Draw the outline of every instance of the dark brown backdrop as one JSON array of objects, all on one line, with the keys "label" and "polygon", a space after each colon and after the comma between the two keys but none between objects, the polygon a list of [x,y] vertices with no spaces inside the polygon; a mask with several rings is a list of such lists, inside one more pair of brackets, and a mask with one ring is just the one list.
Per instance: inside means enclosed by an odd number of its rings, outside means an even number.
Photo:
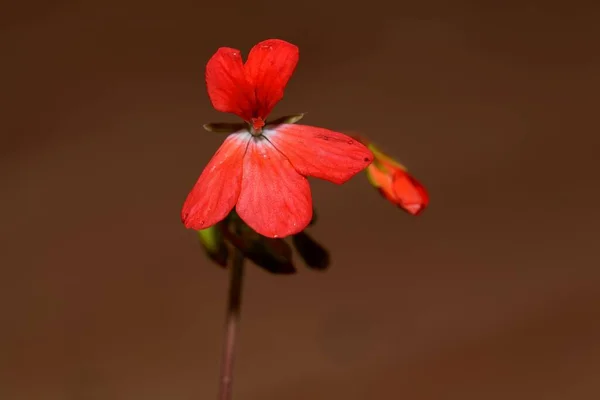
[{"label": "dark brown backdrop", "polygon": [[412,218],[382,201],[361,175],[343,187],[314,181],[313,192],[322,218],[313,233],[327,243],[336,261],[325,275],[301,269],[296,277],[275,277],[253,267],[248,270],[235,389],[236,399],[597,399],[600,395],[600,264],[597,250],[600,194],[597,184],[600,6],[509,1],[494,7],[477,1],[376,3],[361,6],[323,1],[278,2],[124,1],[86,1],[16,2],[0,12],[0,203],[0,398],[10,400],[207,399],[215,398],[227,275],[206,261],[192,232],[185,230],[178,219],[181,203],[222,138],[202,131],[201,124],[230,118],[211,110],[203,82],[204,64],[219,45],[247,50],[256,42],[274,36],[300,45],[301,62],[275,115],[307,111],[306,124],[363,132],[404,163],[429,187],[433,202],[421,218]]}]

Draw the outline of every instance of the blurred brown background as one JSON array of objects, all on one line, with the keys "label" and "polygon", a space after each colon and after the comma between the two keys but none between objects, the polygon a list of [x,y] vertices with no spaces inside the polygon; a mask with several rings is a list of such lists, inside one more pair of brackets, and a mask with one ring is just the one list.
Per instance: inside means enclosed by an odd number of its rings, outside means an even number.
[{"label": "blurred brown background", "polygon": [[205,122],[235,119],[212,111],[203,82],[204,64],[220,45],[247,50],[258,41],[275,36],[300,45],[301,62],[273,116],[306,111],[305,124],[362,132],[404,163],[430,189],[432,204],[421,217],[412,218],[383,201],[361,175],[342,187],[315,181],[312,186],[321,221],[311,232],[330,248],[335,262],[326,274],[302,269],[293,277],[272,276],[254,267],[248,268],[235,385],[235,399],[600,399],[600,288],[598,184],[600,61],[600,5],[569,2],[554,6],[544,2],[384,2],[352,7],[351,2],[233,2],[109,0],[99,2],[39,1],[5,4],[0,12],[0,351],[0,400],[210,399],[215,397],[228,274],[207,262],[192,231],[185,230],[178,217],[183,200],[223,137],[202,131]]}]

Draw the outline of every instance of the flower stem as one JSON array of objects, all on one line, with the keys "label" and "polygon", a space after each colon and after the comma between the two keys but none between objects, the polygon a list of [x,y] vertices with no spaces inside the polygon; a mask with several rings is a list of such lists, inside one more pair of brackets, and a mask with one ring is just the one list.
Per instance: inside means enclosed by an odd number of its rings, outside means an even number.
[{"label": "flower stem", "polygon": [[240,316],[242,286],[244,267],[244,256],[239,249],[234,248],[233,261],[232,260],[229,293],[226,314],[224,339],[218,400],[231,400],[232,396],[233,371],[235,355],[236,335],[238,328]]}]

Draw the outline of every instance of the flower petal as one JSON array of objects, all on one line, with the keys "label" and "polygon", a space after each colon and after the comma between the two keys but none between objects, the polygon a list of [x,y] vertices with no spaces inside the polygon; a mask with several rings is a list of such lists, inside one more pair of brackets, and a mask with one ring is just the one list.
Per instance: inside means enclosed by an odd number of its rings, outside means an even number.
[{"label": "flower petal", "polygon": [[262,235],[273,238],[282,238],[302,231],[309,223],[312,217],[312,201],[310,188],[307,179],[296,171],[285,156],[275,149],[271,143],[263,138],[253,138],[250,142],[244,160],[244,170],[241,187],[241,191],[237,204],[236,210],[239,216],[253,229]]},{"label": "flower petal", "polygon": [[393,176],[392,181],[392,190],[399,206],[412,215],[418,215],[426,208],[429,202],[429,196],[424,186],[418,181],[406,172],[399,169]]},{"label": "flower petal", "polygon": [[208,94],[215,109],[222,112],[226,112],[236,114],[248,122],[253,116],[253,111],[255,107],[255,99],[254,90],[251,84],[247,81],[241,55],[239,50],[226,47],[221,47],[215,53],[207,63],[205,76],[206,80]]},{"label": "flower petal", "polygon": [[373,155],[370,150],[358,141],[344,134],[322,128],[293,124],[282,124],[262,132],[272,144],[288,158],[294,167],[300,174],[327,180],[337,184],[342,184],[367,167],[373,161]]},{"label": "flower petal", "polygon": [[282,40],[276,39],[269,39],[259,43],[252,48],[245,64],[246,78],[254,88],[256,96],[257,112],[255,116],[264,119],[266,118],[276,104],[283,98],[284,90],[295,69],[299,59],[299,50],[297,46]]},{"label": "flower petal", "polygon": [[189,194],[183,206],[181,214],[182,221],[187,228],[199,230],[204,229],[224,219],[236,204],[241,190],[242,172],[244,155],[250,136],[248,132],[232,134],[228,136],[205,168],[201,175]]}]

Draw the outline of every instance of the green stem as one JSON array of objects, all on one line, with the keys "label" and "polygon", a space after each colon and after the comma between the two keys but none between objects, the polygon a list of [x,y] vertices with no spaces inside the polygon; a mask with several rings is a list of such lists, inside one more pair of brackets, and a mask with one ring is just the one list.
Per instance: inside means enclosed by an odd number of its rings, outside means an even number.
[{"label": "green stem", "polygon": [[235,356],[236,335],[240,319],[241,297],[244,268],[244,257],[240,249],[234,248],[233,261],[232,260],[230,283],[226,315],[224,339],[219,390],[218,400],[232,400],[232,395],[233,371]]}]

